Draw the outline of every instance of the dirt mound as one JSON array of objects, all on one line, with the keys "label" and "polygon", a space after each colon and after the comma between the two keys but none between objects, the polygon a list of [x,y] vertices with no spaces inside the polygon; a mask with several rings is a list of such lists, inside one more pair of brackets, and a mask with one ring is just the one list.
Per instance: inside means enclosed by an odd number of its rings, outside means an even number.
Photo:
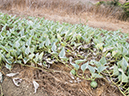
[{"label": "dirt mound", "polygon": [[[11,79],[13,78],[3,77],[5,78],[2,84],[2,88],[1,92],[3,92],[4,96],[42,96],[122,96],[116,87],[111,86],[110,84],[101,79],[97,79],[98,85],[99,86],[95,89],[91,88],[90,85],[90,81],[82,80],[73,76],[69,73],[69,69],[64,66],[65,65],[59,64],[57,65],[59,66],[54,65],[50,68],[54,69],[55,72],[48,72],[41,70],[31,68],[27,67],[23,67],[18,65],[15,66],[12,72],[17,72],[21,73],[17,76],[16,77],[12,77],[15,78],[17,77],[22,79],[23,80],[19,87],[16,87],[13,83]],[[34,88],[32,82],[34,80],[39,83],[40,87],[38,88],[37,93],[34,93]],[[6,68],[3,68],[2,71],[4,74],[11,73]]]}]

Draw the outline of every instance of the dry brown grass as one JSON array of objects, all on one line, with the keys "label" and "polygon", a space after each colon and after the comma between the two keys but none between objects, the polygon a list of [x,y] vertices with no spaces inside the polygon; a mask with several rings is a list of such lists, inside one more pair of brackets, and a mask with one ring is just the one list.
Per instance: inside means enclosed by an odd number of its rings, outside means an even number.
[{"label": "dry brown grass", "polygon": [[124,18],[128,18],[128,19],[126,19],[127,21],[129,21],[128,17],[124,17],[124,13],[122,9],[120,7],[108,6],[100,5],[102,6],[96,6],[91,3],[87,0],[87,2],[83,2],[76,0],[1,0],[0,3],[1,8],[3,9],[10,10],[12,8],[19,8],[23,10],[41,10],[45,8],[50,9],[52,10],[57,9],[61,11],[65,11],[68,14],[80,15],[81,13],[86,12],[91,13],[95,15],[100,15],[98,16],[109,18],[113,18],[121,20],[125,20],[125,19],[122,19]]}]

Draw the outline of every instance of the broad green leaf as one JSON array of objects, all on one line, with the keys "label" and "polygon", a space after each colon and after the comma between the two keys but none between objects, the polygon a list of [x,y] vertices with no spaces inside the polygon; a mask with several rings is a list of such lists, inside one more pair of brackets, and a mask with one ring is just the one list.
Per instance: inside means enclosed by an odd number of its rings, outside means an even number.
[{"label": "broad green leaf", "polygon": [[20,32],[21,37],[24,36],[24,30],[23,28]]},{"label": "broad green leaf", "polygon": [[96,65],[98,67],[102,66],[101,65],[101,63],[95,60],[91,60],[90,63],[92,65]]},{"label": "broad green leaf", "polygon": [[124,73],[123,71],[122,74],[122,82],[128,83],[129,82],[128,78]]},{"label": "broad green leaf", "polygon": [[43,52],[39,54],[41,55],[37,56],[40,58],[38,58],[41,62],[43,58],[42,58],[44,53]]},{"label": "broad green leaf", "polygon": [[56,42],[54,42],[51,49],[54,53],[55,52],[57,51],[57,47],[55,43]]},{"label": "broad green leaf", "polygon": [[73,68],[70,72],[71,74],[75,76],[76,74],[76,72]]},{"label": "broad green leaf", "polygon": [[10,70],[12,69],[12,66],[6,63],[5,67]]},{"label": "broad green leaf", "polygon": [[118,66],[114,65],[113,74],[114,76],[118,76],[119,75]]},{"label": "broad green leaf", "polygon": [[97,70],[99,73],[105,70],[108,66],[101,66],[97,68]]},{"label": "broad green leaf", "polygon": [[35,50],[33,46],[31,49],[30,47],[30,53],[34,53]]},{"label": "broad green leaf", "polygon": [[99,49],[103,50],[103,43],[98,43],[96,46],[97,49]]},{"label": "broad green leaf", "polygon": [[126,58],[123,58],[121,64],[120,64],[124,72],[126,71],[128,64],[128,62],[124,59]]},{"label": "broad green leaf", "polygon": [[78,64],[85,62],[87,60],[76,60],[75,63]]},{"label": "broad green leaf", "polygon": [[18,59],[22,59],[23,58],[22,55],[22,53],[19,57],[18,55]]},{"label": "broad green leaf", "polygon": [[30,47],[28,46],[25,50],[25,54],[28,55],[30,52]]},{"label": "broad green leaf", "polygon": [[93,67],[89,65],[88,66],[89,71],[90,69],[91,74],[95,73],[95,67]]},{"label": "broad green leaf", "polygon": [[10,60],[5,58],[6,63],[11,64],[12,64],[12,60],[11,62]]},{"label": "broad green leaf", "polygon": [[83,72],[88,68],[89,62],[86,63],[82,65],[81,64],[81,69]]},{"label": "broad green leaf", "polygon": [[125,56],[123,56],[127,62],[129,61],[129,57]]},{"label": "broad green leaf", "polygon": [[5,31],[6,30],[6,26],[9,24],[5,24],[2,28],[1,32]]},{"label": "broad green leaf", "polygon": [[122,54],[124,55],[128,54],[128,50],[124,47],[122,48],[123,50]]},{"label": "broad green leaf", "polygon": [[48,37],[47,38],[45,42],[45,45],[48,46],[51,44],[51,43]]},{"label": "broad green leaf", "polygon": [[116,51],[112,51],[112,55],[113,57],[117,57],[121,54],[120,51],[121,50],[114,50]]},{"label": "broad green leaf", "polygon": [[106,58],[104,57],[103,57],[98,61],[103,65],[107,64]]},{"label": "broad green leaf", "polygon": [[28,41],[26,43],[27,46],[30,46],[31,45],[31,41],[32,37],[30,37]]},{"label": "broad green leaf", "polygon": [[29,59],[33,59],[33,58],[35,55],[36,54],[32,53],[29,55]]},{"label": "broad green leaf", "polygon": [[39,57],[38,59],[39,55],[39,54],[38,52],[35,56],[35,58],[33,59],[35,63],[39,63],[38,62]]},{"label": "broad green leaf", "polygon": [[79,69],[79,65],[72,63],[71,64],[77,71]]},{"label": "broad green leaf", "polygon": [[16,41],[15,46],[17,49],[21,46],[20,45],[19,41]]},{"label": "broad green leaf", "polygon": [[[13,49],[11,50],[10,51],[11,56],[16,57],[18,56],[16,56],[18,52],[18,48],[16,53],[16,50]],[[19,54],[18,53],[18,55],[19,55]]]},{"label": "broad green leaf", "polygon": [[10,53],[7,53],[6,58],[9,58],[10,57]]},{"label": "broad green leaf", "polygon": [[25,64],[30,60],[28,59],[26,58],[27,57],[23,58],[24,65]]},{"label": "broad green leaf", "polygon": [[0,48],[1,48],[7,52],[9,52],[9,50],[5,45],[5,47],[1,45],[0,44]]},{"label": "broad green leaf", "polygon": [[97,78],[102,78],[104,77],[96,73],[92,73],[92,77]]},{"label": "broad green leaf", "polygon": [[21,48],[21,50],[24,54],[25,52],[25,50],[26,48],[24,44]]},{"label": "broad green leaf", "polygon": [[44,47],[45,41],[43,41],[43,42],[39,44],[39,48],[43,48]]},{"label": "broad green leaf", "polygon": [[117,51],[112,51],[112,56],[114,57],[117,53]]},{"label": "broad green leaf", "polygon": [[65,58],[65,49],[64,46],[59,54],[60,59],[61,58]]},{"label": "broad green leaf", "polygon": [[61,43],[62,38],[58,32],[57,34],[57,38]]}]

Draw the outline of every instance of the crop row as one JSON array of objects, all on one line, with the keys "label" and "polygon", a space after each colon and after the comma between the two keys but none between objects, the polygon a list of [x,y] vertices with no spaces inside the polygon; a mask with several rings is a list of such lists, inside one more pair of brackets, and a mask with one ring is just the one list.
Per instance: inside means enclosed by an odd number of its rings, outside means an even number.
[{"label": "crop row", "polygon": [[[74,75],[86,80],[90,80],[94,82],[98,78],[102,78],[108,81],[110,81],[116,86],[117,86],[123,95],[129,95],[129,41],[128,34],[125,34],[118,31],[108,31],[100,29],[95,29],[90,27],[86,25],[79,24],[73,25],[66,23],[61,24],[57,22],[50,21],[43,18],[38,18],[30,17],[21,19],[21,18],[15,16],[11,16],[6,14],[0,13],[0,65],[4,64],[7,69],[11,70],[14,64],[30,65],[34,67],[37,66],[41,68],[50,68],[51,64],[60,62],[72,68],[70,72]],[[85,74],[85,70],[89,70],[90,76]],[[81,75],[80,72],[78,72],[81,71]]]}]

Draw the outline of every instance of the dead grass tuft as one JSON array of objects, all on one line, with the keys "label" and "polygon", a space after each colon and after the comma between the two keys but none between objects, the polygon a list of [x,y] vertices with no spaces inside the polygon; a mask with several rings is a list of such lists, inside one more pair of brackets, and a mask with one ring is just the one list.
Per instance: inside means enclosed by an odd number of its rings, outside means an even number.
[{"label": "dead grass tuft", "polygon": [[82,13],[86,12],[91,13],[95,15],[100,15],[98,16],[109,18],[113,18],[121,20],[125,20],[129,21],[129,18],[124,15],[124,11],[120,7],[108,6],[103,5],[99,6],[96,6],[90,2],[84,2],[86,3],[77,0],[71,1],[73,0],[1,0],[0,3],[1,10],[2,9],[11,10],[9,9],[14,8],[19,9],[19,8],[23,10],[42,10],[46,8],[49,9],[53,10],[57,9],[61,11],[65,11],[68,14],[80,15]]}]

